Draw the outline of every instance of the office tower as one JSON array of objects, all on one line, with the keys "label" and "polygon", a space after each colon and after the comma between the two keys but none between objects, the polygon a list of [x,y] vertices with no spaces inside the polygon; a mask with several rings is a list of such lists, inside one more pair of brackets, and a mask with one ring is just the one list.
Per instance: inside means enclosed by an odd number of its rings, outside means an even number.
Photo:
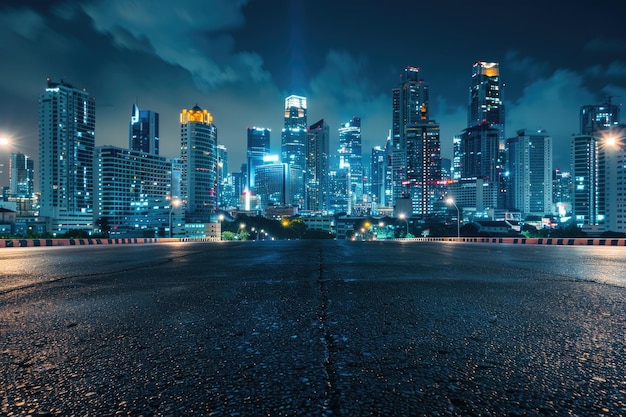
[{"label": "office tower", "polygon": [[348,198],[350,198],[352,207],[363,200],[363,175],[361,131],[361,119],[357,117],[353,117],[349,122],[345,123],[338,129],[339,135],[339,147],[338,152],[340,160],[340,167],[348,169],[350,177],[349,194]]},{"label": "office tower", "polygon": [[213,122],[213,117],[209,112],[196,105],[191,110],[183,109],[180,115],[181,131],[181,163],[182,167],[181,186],[183,205],[186,221],[190,223],[197,222],[209,222],[217,207],[217,165],[218,161],[217,146],[217,130]]},{"label": "office tower", "polygon": [[124,149],[112,146],[100,146],[95,148],[96,154],[96,195],[94,207],[94,221],[97,229],[101,232],[106,232],[112,237],[168,237],[170,233],[169,215],[171,208],[170,195],[171,197],[172,164],[164,157],[142,151]]},{"label": "office tower", "polygon": [[63,81],[56,83],[47,78],[47,89],[39,96],[39,162],[38,177],[40,192],[40,216],[50,218],[51,233],[63,233],[74,229],[91,230],[93,225],[93,174],[95,135],[95,101],[85,89],[78,89]]},{"label": "office tower", "polygon": [[620,233],[626,233],[626,187],[623,186],[626,184],[626,125],[619,124],[617,125],[612,125],[602,136],[599,140],[599,160],[603,165],[603,169],[598,170],[604,174],[604,188],[598,193],[603,197],[600,200],[599,208],[604,207],[605,223],[605,230]]},{"label": "office tower", "polygon": [[613,139],[620,136],[621,128],[619,124],[619,106],[611,105],[610,100],[605,105],[588,105],[582,106],[579,114],[581,134],[573,136],[571,144],[571,173],[573,181],[572,203],[572,211],[577,225],[591,232],[599,232],[605,230],[607,209],[607,193],[611,194],[614,190],[608,190],[607,180],[615,179],[617,174],[616,167],[612,166],[616,162],[614,158],[617,148],[609,143]]},{"label": "office tower", "polygon": [[9,174],[10,194],[12,197],[23,198],[31,198],[34,193],[34,161],[26,155],[22,153],[13,153],[10,155],[9,168]]},{"label": "office tower", "polygon": [[552,159],[553,155],[552,148],[552,138],[543,129],[535,132],[523,129],[518,131],[516,136],[508,139],[509,168],[511,175],[511,197],[514,208],[521,211],[522,217],[531,215],[540,216],[552,214]]},{"label": "office tower", "polygon": [[136,104],[134,104],[132,110],[131,120],[129,128],[129,149],[155,155],[159,155],[159,114],[149,110],[140,110]]},{"label": "office tower", "polygon": [[478,126],[486,123],[490,127],[494,128],[498,130],[499,144],[503,144],[505,139],[505,116],[504,105],[501,99],[501,89],[499,69],[499,63],[478,61],[474,64],[472,70],[471,86],[469,92],[468,127]]},{"label": "office tower", "polygon": [[480,178],[488,182],[497,182],[499,171],[499,166],[498,162],[499,156],[499,133],[498,129],[491,127],[486,123],[470,127],[464,130],[460,136],[459,151],[454,157],[459,159],[460,178],[465,179]]},{"label": "office tower", "polygon": [[305,190],[305,209],[313,211],[327,211],[329,208],[329,188],[328,181],[329,159],[329,125],[322,119],[310,126],[307,134],[306,149]]},{"label": "office tower", "polygon": [[278,206],[285,206],[289,204],[289,200],[292,193],[291,188],[299,185],[301,181],[302,170],[285,163],[274,162],[258,166],[256,174],[257,178],[256,183],[257,195],[260,200],[260,206],[264,209],[271,205]]},{"label": "office tower", "polygon": [[586,105],[581,107],[579,116],[580,124],[580,135],[593,135],[597,132],[606,130],[619,124],[620,109],[620,105],[611,104],[610,97],[604,105]]},{"label": "office tower", "polygon": [[265,163],[262,160],[270,154],[270,129],[259,127],[249,127],[247,130],[247,150],[246,154],[247,158],[247,177],[248,181],[247,188],[251,191],[255,191],[255,168]]},{"label": "office tower", "polygon": [[418,124],[410,124],[405,127],[406,145],[406,178],[404,184],[405,193],[412,199],[412,212],[421,216],[427,215],[433,212],[434,204],[445,193],[440,190],[441,171],[440,138],[440,125],[432,121],[425,121]]},{"label": "office tower", "polygon": [[[306,153],[307,119],[307,99],[301,96],[291,95],[285,99],[284,125],[281,138],[281,162],[297,168],[304,172],[306,165]],[[289,198],[287,203],[296,206],[301,206],[304,199],[304,180],[291,190],[292,194]]]},{"label": "office tower", "polygon": [[419,68],[408,65],[403,72],[400,85],[392,90],[392,153],[391,157],[392,179],[392,205],[395,205],[395,201],[400,198],[409,198],[409,192],[404,187],[407,177],[407,126],[428,122],[428,107],[429,93],[428,84],[419,78]]},{"label": "office tower", "polygon": [[572,212],[572,190],[573,186],[571,173],[568,171],[562,171],[559,167],[553,170],[553,201],[555,205],[555,209],[559,217],[565,217]]},{"label": "office tower", "polygon": [[385,204],[385,181],[387,153],[385,149],[379,146],[377,146],[372,148],[371,153],[371,196],[373,203],[382,206]]},{"label": "office tower", "polygon": [[[230,181],[228,169],[228,152],[226,147],[221,144],[217,144],[217,151],[218,156],[217,165],[217,209],[220,209],[226,205],[226,201],[232,197],[232,187],[229,187],[229,181]],[[229,198],[225,195],[229,193]]]},{"label": "office tower", "polygon": [[597,186],[598,176],[597,153],[597,140],[594,136],[586,135],[577,135],[572,137],[571,148],[571,172],[574,183],[573,186],[573,204],[572,208],[575,221],[579,227],[586,225],[598,225],[598,205]]}]

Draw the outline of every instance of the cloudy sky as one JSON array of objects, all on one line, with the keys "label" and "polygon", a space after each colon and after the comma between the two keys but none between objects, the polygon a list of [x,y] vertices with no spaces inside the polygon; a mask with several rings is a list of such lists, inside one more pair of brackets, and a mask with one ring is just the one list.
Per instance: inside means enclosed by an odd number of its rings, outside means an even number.
[{"label": "cloudy sky", "polygon": [[[554,139],[554,166],[568,169],[570,136],[578,132],[578,111],[583,104],[602,104],[609,95],[615,104],[626,100],[626,2],[619,0],[597,0],[583,7],[566,0],[509,2],[493,2],[397,0],[121,0],[3,0],[0,6],[0,135],[12,138],[11,150],[23,152],[37,159],[37,99],[46,86],[46,77],[87,89],[97,102],[96,145],[128,146],[128,126],[133,103],[161,114],[161,155],[172,157],[179,155],[179,112],[197,105],[212,112],[220,143],[228,147],[230,171],[237,171],[245,158],[246,126],[260,126],[272,129],[271,146],[278,153],[285,97],[291,94],[307,96],[309,125],[324,117],[331,126],[331,149],[337,149],[337,127],[354,116],[361,116],[364,154],[377,145],[384,145],[391,122],[391,89],[398,85],[400,72],[408,65],[419,66],[422,78],[430,85],[431,117],[441,124],[442,157],[452,157],[452,138],[466,127],[468,94],[472,65],[477,61],[499,61],[506,109],[506,135],[513,136],[518,129],[546,129]],[[0,162],[7,164],[9,151],[0,148]]]}]

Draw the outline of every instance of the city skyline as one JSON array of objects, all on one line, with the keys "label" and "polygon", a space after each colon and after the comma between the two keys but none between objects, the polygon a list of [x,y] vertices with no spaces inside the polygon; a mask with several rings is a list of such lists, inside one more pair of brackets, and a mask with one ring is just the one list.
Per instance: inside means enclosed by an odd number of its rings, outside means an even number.
[{"label": "city skyline", "polygon": [[[585,25],[586,11],[559,1],[546,4],[531,1],[518,8],[503,8],[477,14],[475,22],[466,3],[439,5],[393,2],[383,6],[373,2],[360,2],[358,7],[343,2],[265,1],[187,2],[185,8],[172,7],[170,3],[50,1],[46,3],[7,1],[0,8],[2,51],[5,63],[0,83],[4,99],[0,111],[0,135],[12,138],[11,149],[0,149],[6,185],[8,155],[19,150],[37,160],[37,99],[48,77],[86,89],[96,100],[96,146],[109,145],[127,147],[132,105],[160,114],[162,156],[180,156],[179,111],[199,105],[213,114],[219,143],[227,148],[232,172],[246,161],[246,128],[254,126],[272,129],[271,153],[279,153],[285,97],[295,94],[307,97],[310,120],[325,119],[330,127],[330,149],[333,154],[338,148],[338,128],[353,117],[362,118],[363,155],[368,157],[373,146],[384,146],[391,124],[391,90],[399,85],[400,75],[407,65],[420,67],[420,77],[430,84],[431,117],[441,125],[442,157],[452,158],[452,138],[467,127],[467,108],[472,66],[477,61],[499,62],[506,110],[506,137],[512,137],[519,129],[545,129],[554,139],[554,167],[569,170],[569,141],[577,131],[580,106],[601,103],[609,96],[618,104],[626,97],[626,35],[616,24]],[[624,15],[625,5],[605,0],[595,6],[608,15]],[[410,22],[423,14],[433,19],[420,19],[420,31]],[[476,35],[476,24],[485,23],[485,31]]]}]

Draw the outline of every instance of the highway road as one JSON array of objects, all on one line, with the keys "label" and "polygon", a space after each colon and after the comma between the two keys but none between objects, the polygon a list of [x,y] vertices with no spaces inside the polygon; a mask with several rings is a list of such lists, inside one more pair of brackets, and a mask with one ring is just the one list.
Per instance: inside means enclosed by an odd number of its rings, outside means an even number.
[{"label": "highway road", "polygon": [[0,257],[0,415],[58,416],[310,416],[526,416],[543,415],[626,416],[626,248],[602,246],[556,246],[445,242],[365,242],[289,241],[142,244],[101,246],[2,248]]}]

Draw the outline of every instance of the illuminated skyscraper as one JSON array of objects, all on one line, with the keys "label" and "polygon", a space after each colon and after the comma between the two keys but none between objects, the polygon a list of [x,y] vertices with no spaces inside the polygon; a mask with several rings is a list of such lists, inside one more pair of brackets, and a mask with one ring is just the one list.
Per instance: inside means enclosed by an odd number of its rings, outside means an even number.
[{"label": "illuminated skyscraper", "polygon": [[613,104],[609,101],[602,105],[586,105],[581,107],[579,119],[580,121],[580,133],[583,135],[592,135],[599,131],[610,129],[610,128],[619,124],[620,117],[620,106]]},{"label": "illuminated skyscraper", "polygon": [[349,170],[349,175],[350,181],[348,198],[350,198],[352,207],[363,199],[363,175],[361,129],[361,119],[357,117],[353,117],[349,122],[343,124],[339,129],[339,147],[338,152],[340,160],[340,168],[345,168]]},{"label": "illuminated skyscraper", "polygon": [[530,215],[541,216],[552,213],[552,159],[553,155],[552,148],[552,138],[543,130],[532,132],[524,129],[518,131],[516,137],[508,139],[509,168],[511,173],[511,196],[513,207],[521,211],[523,217]]},{"label": "illuminated skyscraper", "polygon": [[22,153],[12,153],[10,157],[9,166],[9,180],[11,196],[19,198],[32,198],[34,191],[34,161],[26,155]]},{"label": "illuminated skyscraper", "polygon": [[265,163],[264,162],[264,158],[270,154],[270,129],[259,127],[249,127],[247,130],[247,176],[248,182],[247,186],[249,191],[255,191],[255,168]]},{"label": "illuminated skyscraper", "polygon": [[159,114],[149,110],[140,110],[135,103],[132,110],[131,120],[129,128],[129,149],[136,151],[143,152],[155,155],[159,155]]},{"label": "illuminated skyscraper", "polygon": [[432,120],[417,124],[407,125],[405,131],[407,147],[406,176],[404,187],[406,195],[412,199],[412,212],[421,216],[425,216],[433,212],[435,202],[438,198],[439,181],[441,180],[440,129],[440,125]]},{"label": "illuminated skyscraper", "polygon": [[381,205],[385,205],[385,178],[387,154],[386,150],[379,146],[377,146],[372,148],[371,153],[371,198],[374,204]]},{"label": "illuminated skyscraper", "polygon": [[329,160],[329,126],[323,119],[310,126],[307,136],[306,148],[305,193],[306,209],[313,211],[327,211],[329,208],[329,186],[328,182]]},{"label": "illuminated skyscraper", "polygon": [[395,201],[400,198],[410,198],[408,192],[405,188],[407,177],[407,126],[428,122],[428,107],[429,93],[428,84],[419,78],[419,68],[408,65],[403,72],[400,85],[392,90],[392,153],[391,157],[392,171],[392,204],[395,205]]},{"label": "illuminated skyscraper", "polygon": [[[306,165],[306,147],[307,123],[307,99],[301,96],[291,95],[285,99],[284,126],[281,139],[281,161],[304,172]],[[304,198],[304,181],[291,191],[292,195],[288,200],[288,204],[301,206]]]},{"label": "illuminated skyscraper", "polygon": [[181,190],[186,222],[206,222],[211,221],[211,216],[217,208],[217,165],[218,161],[217,146],[217,130],[213,122],[213,117],[208,111],[196,106],[190,110],[183,109],[180,115],[181,131]]},{"label": "illuminated skyscraper", "polygon": [[471,81],[468,117],[468,127],[478,126],[486,123],[489,127],[497,129],[499,133],[499,144],[503,144],[505,137],[505,116],[504,105],[501,99],[501,87],[499,69],[499,63],[493,62],[485,62],[479,61],[474,64],[473,68]]},{"label": "illuminated skyscraper", "polygon": [[47,78],[47,87],[39,98],[39,162],[40,216],[51,218],[51,233],[62,233],[74,229],[91,230],[93,223],[93,173],[95,138],[95,101],[85,89],[78,89],[63,81],[56,83]]}]

